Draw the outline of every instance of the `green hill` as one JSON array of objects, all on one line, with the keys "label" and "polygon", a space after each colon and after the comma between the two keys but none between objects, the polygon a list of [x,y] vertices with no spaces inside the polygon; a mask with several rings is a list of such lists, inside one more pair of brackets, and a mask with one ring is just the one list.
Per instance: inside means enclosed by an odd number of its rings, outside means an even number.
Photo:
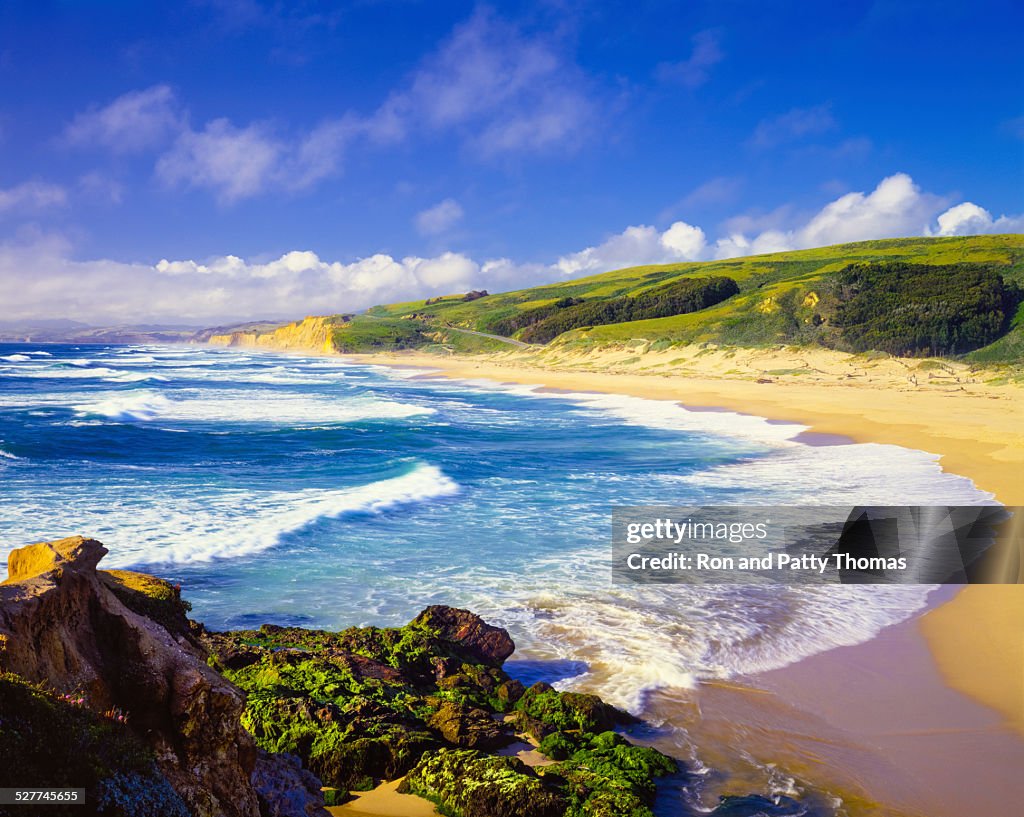
[{"label": "green hill", "polygon": [[1024,362],[1024,234],[965,237],[890,239],[716,261],[633,267],[579,279],[480,297],[478,292],[375,307],[339,326],[334,341],[344,351],[425,347],[438,344],[461,352],[508,348],[505,344],[469,331],[561,346],[610,346],[642,340],[663,348],[673,344],[704,343],[744,346],[788,344],[819,345],[850,351],[880,350],[900,354],[964,355],[981,362]]}]

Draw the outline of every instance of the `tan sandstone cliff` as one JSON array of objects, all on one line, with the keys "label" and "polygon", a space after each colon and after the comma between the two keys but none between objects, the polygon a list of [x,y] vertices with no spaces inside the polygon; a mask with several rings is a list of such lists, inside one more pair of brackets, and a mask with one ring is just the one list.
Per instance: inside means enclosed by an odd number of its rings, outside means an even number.
[{"label": "tan sandstone cliff", "polygon": [[[244,693],[206,664],[209,655],[187,617],[179,589],[151,576],[125,571],[99,571],[96,566],[108,551],[98,540],[75,537],[32,545],[13,551],[8,558],[8,579],[0,584],[0,680],[15,676],[59,696],[71,696],[93,712],[122,713],[131,730],[152,749],[160,771],[195,817],[326,817],[317,779],[303,772],[292,757],[259,751],[239,720],[245,704]],[[147,813],[143,796],[131,813]],[[45,740],[62,741],[65,735],[42,735]]]},{"label": "tan sandstone cliff", "polygon": [[208,342],[213,345],[235,347],[265,348],[275,350],[318,353],[333,353],[337,352],[333,339],[334,328],[345,320],[343,316],[310,316],[303,319],[267,332],[245,331],[211,335]]}]

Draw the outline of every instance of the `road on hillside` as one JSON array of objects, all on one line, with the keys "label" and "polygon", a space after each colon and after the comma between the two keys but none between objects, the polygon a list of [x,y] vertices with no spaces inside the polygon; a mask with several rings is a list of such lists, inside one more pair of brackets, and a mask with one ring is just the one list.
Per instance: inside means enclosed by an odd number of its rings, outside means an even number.
[{"label": "road on hillside", "polygon": [[[448,324],[443,324],[444,328],[453,331],[462,333],[491,339],[521,348],[532,348],[532,345],[515,339],[503,336],[455,327]],[[365,313],[360,313],[365,317],[375,319],[380,319],[382,317]]]},{"label": "road on hillside", "polygon": [[526,343],[512,338],[471,330],[459,328],[448,325],[444,328],[457,332],[491,339],[518,347],[523,348],[531,348],[531,344]]}]

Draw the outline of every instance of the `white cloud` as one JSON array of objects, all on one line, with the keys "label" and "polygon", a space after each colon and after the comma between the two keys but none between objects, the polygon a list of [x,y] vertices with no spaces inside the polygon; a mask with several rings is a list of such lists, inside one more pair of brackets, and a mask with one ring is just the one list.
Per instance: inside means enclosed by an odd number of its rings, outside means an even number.
[{"label": "white cloud", "polygon": [[188,322],[212,324],[251,317],[290,317],[351,311],[403,297],[413,298],[471,289],[479,278],[480,265],[464,255],[448,252],[429,259],[413,256],[397,259],[382,253],[348,263],[325,261],[311,251],[293,251],[269,262],[255,263],[230,255],[204,260],[162,260],[153,265],[105,260],[73,261],[69,243],[58,235],[45,235],[0,245],[0,301],[4,302],[6,320],[43,315],[67,317],[95,324],[139,321]]},{"label": "white cloud", "polygon": [[800,248],[880,238],[921,234],[923,227],[944,203],[940,197],[922,192],[908,174],[898,173],[882,180],[870,194],[857,192],[846,194],[827,205],[796,234],[796,243]]},{"label": "white cloud", "polygon": [[566,56],[558,40],[546,35],[530,35],[484,8],[454,30],[437,51],[423,60],[406,89],[392,95],[373,117],[390,122],[390,132],[408,133],[416,122],[436,131],[455,130],[477,152],[485,156],[525,151],[540,151],[577,144],[584,138],[595,111],[582,69]]},{"label": "white cloud", "polygon": [[695,260],[701,256],[706,245],[706,236],[701,228],[693,226],[681,221],[676,221],[660,236],[660,244],[681,260]]},{"label": "white cloud", "polygon": [[[461,253],[445,252],[430,258],[411,256],[400,258],[381,253],[350,262],[326,261],[310,250],[293,251],[267,262],[253,262],[232,254],[203,260],[165,259],[155,264],[72,260],[72,246],[60,236],[31,234],[23,241],[0,244],[0,298],[6,318],[67,317],[94,323],[157,321],[213,324],[256,317],[280,318],[361,310],[372,305],[484,288],[494,292],[587,275],[629,266],[731,257],[885,237],[982,232],[1014,232],[1024,230],[1024,215],[993,218],[989,212],[968,201],[951,208],[941,197],[921,191],[906,174],[896,174],[881,181],[873,191],[843,194],[810,216],[798,218],[785,206],[764,217],[731,219],[732,228],[710,245],[702,228],[678,220],[663,231],[648,225],[632,226],[594,246],[561,256],[553,263],[521,263],[505,258],[477,261]],[[760,229],[749,234],[742,229],[761,224]]]},{"label": "white cloud", "polygon": [[591,133],[596,111],[585,74],[568,55],[560,39],[547,34],[530,34],[484,7],[452,31],[451,35],[423,60],[402,87],[389,95],[369,116],[342,111],[310,129],[289,129],[259,122],[239,125],[220,117],[194,128],[169,85],[161,85],[127,93],[102,108],[93,108],[78,115],[64,133],[68,144],[106,147],[115,152],[135,152],[173,142],[157,159],[155,173],[165,184],[210,189],[224,205],[274,190],[299,191],[339,172],[347,150],[358,139],[381,145],[399,143],[414,134],[453,133],[479,157],[574,147]]},{"label": "white cloud", "polygon": [[692,37],[693,48],[689,58],[673,63],[661,63],[655,72],[660,80],[668,82],[675,82],[692,89],[704,84],[709,78],[710,69],[724,58],[717,33],[713,31],[702,31]]},{"label": "white cloud", "polygon": [[104,107],[91,109],[78,115],[66,129],[64,136],[68,143],[81,146],[101,146],[117,152],[134,152],[152,147],[183,127],[183,116],[172,89],[166,85],[157,85],[144,90],[128,92]]},{"label": "white cloud", "polygon": [[937,217],[938,228],[934,235],[943,236],[957,236],[996,233],[1011,233],[1024,232],[1024,215],[1012,216],[1003,215],[994,220],[989,211],[971,202],[966,202],[950,208]]},{"label": "white cloud", "polygon": [[172,148],[159,159],[156,168],[157,176],[169,185],[183,184],[214,189],[222,202],[229,203],[262,192],[278,172],[284,146],[262,127],[256,123],[245,128],[237,128],[224,118],[211,121],[202,132],[187,130],[179,136]]},{"label": "white cloud", "polygon": [[6,189],[0,189],[0,213],[30,211],[36,211],[66,204],[67,194],[63,187],[48,183],[37,181],[28,181]]},{"label": "white cloud", "polygon": [[422,235],[436,235],[446,232],[463,218],[464,214],[463,209],[455,199],[447,198],[437,204],[418,213],[415,217],[414,221],[417,231]]},{"label": "white cloud", "polygon": [[239,128],[223,117],[209,122],[201,132],[187,128],[181,132],[169,150],[159,157],[155,170],[157,177],[169,186],[181,185],[210,189],[224,205],[274,190],[299,191],[339,172],[346,146],[371,125],[347,116],[336,120],[327,120],[306,133],[291,138],[279,136],[268,123],[254,123]]},{"label": "white cloud", "polygon": [[703,252],[706,242],[705,233],[699,228],[677,221],[662,233],[652,226],[641,225],[628,227],[622,232],[608,238],[602,244],[560,257],[552,269],[562,277],[576,277],[629,266],[697,260]]},{"label": "white cloud", "polygon": [[773,118],[762,120],[756,127],[749,141],[754,147],[768,149],[788,142],[797,141],[809,136],[819,135],[835,128],[836,124],[828,105],[821,105],[809,108],[794,108],[783,114]]},{"label": "white cloud", "polygon": [[923,192],[906,173],[898,173],[883,179],[871,193],[855,192],[841,196],[828,204],[806,221],[787,230],[778,225],[749,238],[744,232],[735,232],[716,241],[714,256],[720,258],[814,247],[865,240],[929,234],[927,225],[948,202],[939,196]]}]

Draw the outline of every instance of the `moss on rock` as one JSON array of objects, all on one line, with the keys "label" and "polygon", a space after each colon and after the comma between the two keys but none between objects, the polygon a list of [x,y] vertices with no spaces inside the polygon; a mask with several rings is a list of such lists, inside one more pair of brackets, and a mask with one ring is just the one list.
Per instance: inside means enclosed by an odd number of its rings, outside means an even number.
[{"label": "moss on rock", "polygon": [[112,570],[98,572],[100,579],[126,607],[138,614],[153,620],[160,624],[173,634],[189,633],[190,625],[186,615],[191,609],[191,605],[181,598],[181,587],[173,586],[167,581],[145,574],[130,571]]},{"label": "moss on rock", "polygon": [[596,733],[607,731],[617,725],[635,723],[636,719],[627,713],[605,703],[597,695],[557,691],[547,684],[539,682],[527,689],[515,705],[515,709],[533,720],[541,722],[552,729],[561,731],[572,730]]},{"label": "moss on rock", "polygon": [[425,754],[401,784],[400,791],[419,795],[437,804],[441,812],[449,817],[564,817],[567,804],[561,794],[517,758],[484,754],[475,750],[455,750],[444,749]]}]

